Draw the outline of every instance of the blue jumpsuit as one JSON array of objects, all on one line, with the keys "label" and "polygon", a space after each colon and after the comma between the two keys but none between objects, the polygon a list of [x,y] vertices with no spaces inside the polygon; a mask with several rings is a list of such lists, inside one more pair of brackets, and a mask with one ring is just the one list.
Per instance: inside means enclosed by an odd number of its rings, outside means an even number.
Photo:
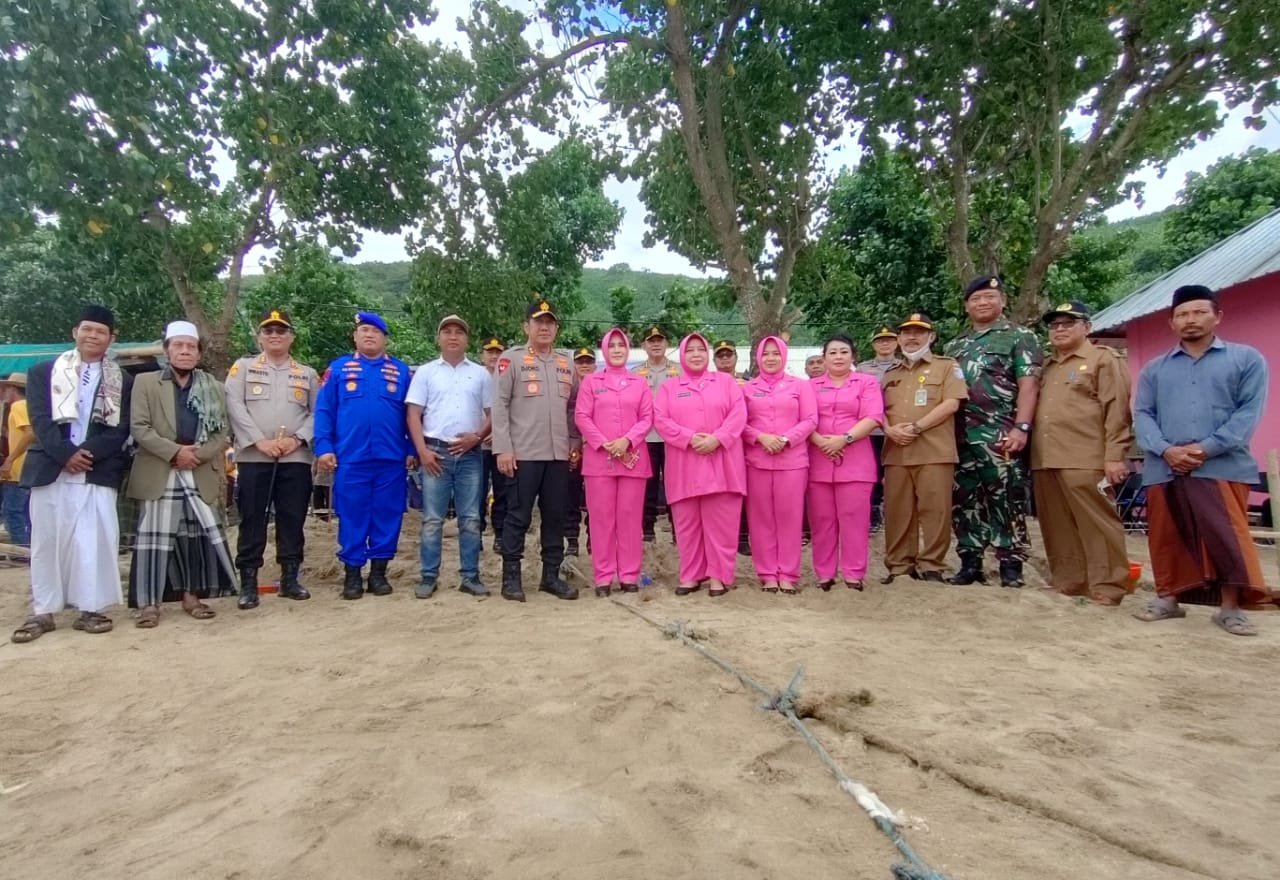
[{"label": "blue jumpsuit", "polygon": [[362,566],[369,560],[389,560],[395,555],[405,507],[406,458],[414,453],[406,428],[405,399],[412,372],[405,363],[388,355],[374,360],[353,353],[334,360],[326,370],[317,401],[314,420],[316,456],[333,453],[338,461],[333,487],[334,507],[339,519],[339,558],[345,565]]}]

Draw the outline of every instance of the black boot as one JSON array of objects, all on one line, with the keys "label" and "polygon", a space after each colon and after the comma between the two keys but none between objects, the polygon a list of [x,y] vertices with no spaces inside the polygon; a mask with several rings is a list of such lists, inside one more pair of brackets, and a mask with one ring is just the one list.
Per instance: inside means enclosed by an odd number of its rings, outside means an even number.
[{"label": "black boot", "polygon": [[240,596],[237,603],[237,607],[242,610],[248,610],[258,607],[259,603],[257,569],[247,567],[240,570]]},{"label": "black boot", "polygon": [[310,593],[298,581],[299,563],[281,563],[281,577],[278,595],[282,598],[298,600],[305,600],[310,598]]},{"label": "black boot", "polygon": [[360,599],[363,595],[364,590],[363,585],[362,566],[344,565],[344,583],[341,598],[347,600],[353,600]]},{"label": "black boot", "polygon": [[946,579],[948,583],[954,585],[969,585],[975,583],[987,583],[981,556],[961,556],[961,566],[954,576]]},{"label": "black boot", "polygon": [[578,598],[578,590],[561,579],[556,567],[544,566],[539,590],[550,593],[561,599],[572,600]]},{"label": "black boot", "polygon": [[504,560],[501,591],[502,598],[514,601],[525,602],[526,598],[522,585],[522,579],[521,564],[519,560]]},{"label": "black boot", "polygon": [[1024,585],[1023,574],[1023,567],[1020,561],[999,562],[999,568],[1001,583],[1001,587],[1014,588],[1020,588]]},{"label": "black boot", "polygon": [[389,560],[370,560],[370,572],[368,580],[368,592],[376,596],[385,596],[393,593],[393,588],[386,576],[387,567]]}]

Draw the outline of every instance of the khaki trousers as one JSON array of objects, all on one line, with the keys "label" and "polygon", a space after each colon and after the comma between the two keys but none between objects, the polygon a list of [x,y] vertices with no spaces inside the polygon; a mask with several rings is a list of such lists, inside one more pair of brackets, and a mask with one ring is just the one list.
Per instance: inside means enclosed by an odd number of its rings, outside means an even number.
[{"label": "khaki trousers", "polygon": [[955,464],[886,465],[884,469],[884,511],[885,565],[892,574],[902,574],[913,568],[920,572],[941,571],[952,539],[952,495]]},{"label": "khaki trousers", "polygon": [[1065,595],[1086,595],[1093,598],[1119,600],[1126,596],[1129,567],[1123,527],[1112,500],[1098,491],[1097,485],[1104,475],[1102,470],[1080,469],[1042,469],[1032,472],[1037,513],[1054,588]]}]

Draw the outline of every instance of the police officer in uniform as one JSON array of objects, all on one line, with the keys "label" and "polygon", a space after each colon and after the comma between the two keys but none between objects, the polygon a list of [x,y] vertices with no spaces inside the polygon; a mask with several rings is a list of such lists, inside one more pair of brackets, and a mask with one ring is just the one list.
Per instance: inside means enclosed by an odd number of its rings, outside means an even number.
[{"label": "police officer in uniform", "polygon": [[[571,468],[569,487],[569,498],[566,519],[566,551],[568,555],[575,556],[579,555],[580,534],[585,506],[585,484],[580,465],[580,458]],[[580,381],[596,370],[596,360],[595,351],[587,346],[576,350],[574,354],[574,367]],[[588,534],[588,551],[590,543]]]},{"label": "police officer in uniform", "polygon": [[529,343],[509,349],[499,359],[493,411],[493,447],[499,471],[509,478],[507,515],[502,532],[503,577],[501,593],[504,599],[525,602],[521,568],[526,534],[531,522],[534,503],[538,503],[541,520],[541,558],[543,567],[539,589],[563,599],[576,599],[579,591],[562,580],[559,573],[564,554],[564,529],[569,490],[570,461],[580,459],[581,440],[574,423],[573,414],[579,382],[570,351],[553,348],[559,325],[552,306],[544,300],[529,305],[524,327]]},{"label": "police officer in uniform", "polygon": [[1030,330],[1013,324],[1002,315],[1007,302],[1001,280],[992,274],[974,278],[965,288],[965,308],[972,326],[949,343],[945,353],[959,362],[970,393],[958,427],[959,457],[953,499],[953,518],[961,567],[948,582],[959,585],[984,582],[983,557],[986,547],[994,547],[1003,587],[1021,587],[1029,545],[1025,521],[1029,483],[1023,454],[1031,435],[1043,358],[1038,340]]},{"label": "police officer in uniform", "polygon": [[[646,484],[642,525],[643,541],[650,542],[655,541],[655,526],[659,511],[664,504],[665,445],[654,427],[646,436],[646,443],[653,472]],[[648,329],[641,343],[647,355],[646,360],[632,369],[633,373],[646,379],[652,395],[656,399],[660,387],[668,379],[679,376],[680,368],[677,363],[667,358],[668,339],[664,331],[655,324]]]},{"label": "police officer in uniform", "polygon": [[[875,375],[882,383],[887,372],[900,363],[895,354],[898,346],[898,334],[886,324],[878,329],[871,339],[875,357],[858,363],[855,368],[858,372]],[[883,522],[884,482],[883,453],[885,446],[885,435],[882,429],[878,428],[870,435],[877,466],[877,481],[873,490],[871,501],[871,526],[873,531],[879,529]]]},{"label": "police officer in uniform", "polygon": [[405,421],[405,399],[412,374],[405,363],[386,354],[388,327],[383,317],[367,311],[356,314],[355,353],[335,359],[326,370],[316,407],[315,426],[315,450],[319,466],[334,473],[333,501],[339,520],[339,555],[345,570],[342,599],[360,599],[363,593],[362,570],[366,561],[371,562],[367,591],[380,597],[393,591],[386,576],[387,564],[396,552],[406,502],[406,470],[416,464]]},{"label": "police officer in uniform", "polygon": [[932,320],[926,315],[917,311],[899,323],[895,346],[900,342],[905,358],[889,367],[882,380],[885,405],[885,441],[883,453],[885,505],[884,527],[886,576],[881,583],[890,584],[899,576],[941,583],[943,562],[952,542],[951,497],[957,458],[955,415],[968,395],[962,372],[955,360],[932,353],[931,346],[936,337]]},{"label": "police officer in uniform", "polygon": [[[496,458],[492,450],[492,435],[486,437],[482,445],[482,457],[483,465],[480,524],[481,534],[485,530],[486,512],[492,524],[494,533],[493,552],[500,552],[500,535],[505,517],[506,505],[506,478],[497,470]],[[506,347],[498,337],[489,337],[482,347],[482,364],[495,384],[497,376],[497,362]],[[492,489],[492,508],[489,500]]]},{"label": "police officer in uniform", "polygon": [[1052,350],[1045,365],[1035,417],[1031,461],[1037,513],[1054,589],[1068,596],[1086,596],[1101,605],[1118,605],[1127,593],[1128,565],[1124,530],[1113,501],[1098,488],[1103,479],[1112,486],[1122,484],[1128,475],[1126,456],[1133,439],[1127,367],[1111,349],[1090,343],[1091,313],[1085,304],[1071,300],[1045,313],[1042,321],[1049,327]]},{"label": "police officer in uniform", "polygon": [[229,370],[225,383],[228,413],[234,436],[233,446],[238,472],[238,505],[241,515],[235,564],[242,580],[238,608],[249,609],[259,606],[257,572],[262,567],[270,509],[275,511],[277,561],[282,569],[278,596],[301,601],[311,596],[299,582],[298,575],[303,556],[305,519],[312,487],[314,413],[320,383],[314,369],[291,358],[291,347],[296,337],[287,312],[273,308],[262,315],[258,327],[257,340],[261,353],[238,359]]}]

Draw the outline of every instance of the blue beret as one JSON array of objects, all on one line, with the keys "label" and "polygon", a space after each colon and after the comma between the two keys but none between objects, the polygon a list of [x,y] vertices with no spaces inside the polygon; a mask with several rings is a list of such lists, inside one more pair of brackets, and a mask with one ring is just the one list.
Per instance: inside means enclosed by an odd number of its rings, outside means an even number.
[{"label": "blue beret", "polygon": [[355,322],[357,327],[367,324],[376,328],[381,331],[384,335],[389,335],[389,331],[387,323],[382,317],[375,313],[371,312],[357,312],[355,316]]}]

